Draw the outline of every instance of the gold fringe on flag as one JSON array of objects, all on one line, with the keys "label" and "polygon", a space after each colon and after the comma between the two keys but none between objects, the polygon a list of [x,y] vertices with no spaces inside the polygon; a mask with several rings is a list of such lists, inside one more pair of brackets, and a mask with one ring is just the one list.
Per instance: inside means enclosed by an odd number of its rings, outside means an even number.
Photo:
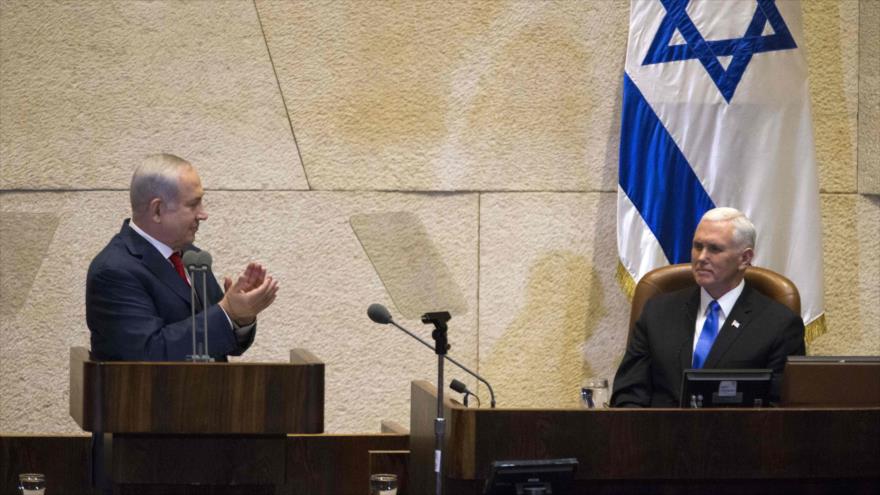
[{"label": "gold fringe on flag", "polygon": [[827,330],[824,312],[805,327],[805,341],[808,346],[818,337],[826,333]]},{"label": "gold fringe on flag", "polygon": [[621,288],[629,300],[632,300],[635,291],[636,283],[628,271],[618,259],[618,263],[615,277]]}]

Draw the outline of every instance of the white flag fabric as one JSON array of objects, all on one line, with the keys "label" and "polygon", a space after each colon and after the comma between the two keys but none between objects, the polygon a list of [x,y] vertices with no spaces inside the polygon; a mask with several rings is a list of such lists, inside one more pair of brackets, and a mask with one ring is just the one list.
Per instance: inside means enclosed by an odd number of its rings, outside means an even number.
[{"label": "white flag fabric", "polygon": [[795,282],[800,292],[803,318],[808,325],[808,339],[824,330],[820,214],[800,2],[796,0],[632,0],[624,82],[618,192],[618,245],[622,275],[632,283],[654,268],[670,263],[688,262],[693,233],[703,213],[719,205],[742,210],[754,223],[758,232],[754,264],[780,272]]}]

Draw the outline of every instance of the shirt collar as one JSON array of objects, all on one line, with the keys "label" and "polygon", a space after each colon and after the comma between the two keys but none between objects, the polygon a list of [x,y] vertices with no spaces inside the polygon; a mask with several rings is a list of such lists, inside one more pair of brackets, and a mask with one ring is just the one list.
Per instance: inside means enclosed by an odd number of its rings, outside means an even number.
[{"label": "shirt collar", "polygon": [[170,247],[158,240],[154,238],[138,227],[132,219],[129,223],[130,227],[159,251],[160,254],[167,260],[175,251]]},{"label": "shirt collar", "polygon": [[[720,297],[717,301],[725,318],[729,315],[733,307],[744,289],[744,278],[737,286]],[[700,292],[700,306],[699,315],[705,315],[707,307],[713,299],[704,288],[701,287]]]}]

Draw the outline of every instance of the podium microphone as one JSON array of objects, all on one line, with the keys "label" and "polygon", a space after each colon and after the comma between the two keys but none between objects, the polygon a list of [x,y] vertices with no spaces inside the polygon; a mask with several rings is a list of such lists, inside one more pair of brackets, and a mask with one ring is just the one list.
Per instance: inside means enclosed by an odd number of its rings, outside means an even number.
[{"label": "podium microphone", "polygon": [[[191,297],[193,354],[191,355],[193,361],[214,361],[210,358],[208,346],[207,278],[207,273],[210,269],[212,264],[212,256],[206,251],[187,250],[182,257],[182,262],[189,274],[190,278]],[[198,296],[195,285],[195,272],[202,272],[201,282],[203,289],[201,300],[203,308],[204,322],[204,353],[199,353],[196,344],[196,330],[195,301]]]},{"label": "podium microphone", "polygon": [[468,408],[468,397],[473,396],[478,400],[478,406],[480,402],[478,396],[470,391],[464,383],[456,379],[452,379],[450,383],[450,388],[454,391],[463,394],[463,405]]},{"label": "podium microphone", "polygon": [[[373,321],[380,324],[390,324],[417,340],[430,349],[435,350],[434,346],[395,322],[387,308],[383,304],[374,303],[369,306],[367,310],[368,317]],[[444,352],[443,357],[455,365],[481,382],[485,384],[490,394],[490,403],[492,409],[496,405],[494,392],[490,384],[482,377],[446,354]]]}]

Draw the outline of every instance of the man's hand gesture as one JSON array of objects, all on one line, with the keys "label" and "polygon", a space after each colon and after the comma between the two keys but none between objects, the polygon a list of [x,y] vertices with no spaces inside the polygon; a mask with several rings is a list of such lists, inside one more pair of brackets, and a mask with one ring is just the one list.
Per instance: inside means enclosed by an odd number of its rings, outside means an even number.
[{"label": "man's hand gesture", "polygon": [[228,277],[224,277],[224,284],[225,294],[219,304],[230,318],[239,326],[249,325],[255,321],[256,315],[269,306],[275,299],[278,289],[278,282],[267,274],[267,270],[261,265],[253,262],[248,264],[244,272],[236,277],[235,282]]}]

